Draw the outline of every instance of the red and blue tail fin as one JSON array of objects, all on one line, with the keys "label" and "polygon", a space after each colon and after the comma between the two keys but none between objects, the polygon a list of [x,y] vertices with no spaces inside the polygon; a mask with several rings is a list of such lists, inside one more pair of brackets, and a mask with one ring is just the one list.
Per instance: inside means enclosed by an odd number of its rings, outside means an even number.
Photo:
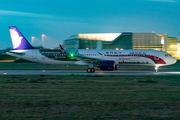
[{"label": "red and blue tail fin", "polygon": [[17,28],[18,27],[11,26],[9,27],[12,43],[13,43],[13,47],[15,50],[30,49],[35,49],[27,40]]}]

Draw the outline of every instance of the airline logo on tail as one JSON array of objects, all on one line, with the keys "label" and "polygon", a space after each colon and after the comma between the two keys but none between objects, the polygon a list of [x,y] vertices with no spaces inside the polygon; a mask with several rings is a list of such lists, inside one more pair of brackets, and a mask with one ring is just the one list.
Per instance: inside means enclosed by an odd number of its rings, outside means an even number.
[{"label": "airline logo on tail", "polygon": [[12,42],[13,44],[13,48],[16,50],[29,49],[33,49],[35,48],[31,46],[31,45],[21,33],[16,27],[10,26],[9,28]]}]

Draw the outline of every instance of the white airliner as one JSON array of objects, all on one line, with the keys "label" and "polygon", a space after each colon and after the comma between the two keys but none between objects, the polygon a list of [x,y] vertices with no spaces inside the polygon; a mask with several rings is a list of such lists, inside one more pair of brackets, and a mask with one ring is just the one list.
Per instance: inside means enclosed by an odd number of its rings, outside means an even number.
[{"label": "white airliner", "polygon": [[155,66],[155,72],[158,72],[158,67],[161,66],[170,65],[176,63],[177,60],[169,54],[163,51],[151,50],[113,50],[103,49],[105,50],[97,49],[92,50],[78,49],[70,49],[64,50],[62,46],[60,45],[61,49],[49,50],[51,49],[35,49],[26,39],[20,32],[16,27],[10,26],[12,27],[9,27],[11,37],[14,49],[7,52],[5,52],[9,55],[23,59],[35,62],[43,63],[48,64],[61,64],[68,65],[72,64],[83,65],[88,65],[87,72],[90,73],[95,72],[95,71],[94,67],[98,67],[102,70],[117,70],[117,66],[126,65],[144,65]]}]

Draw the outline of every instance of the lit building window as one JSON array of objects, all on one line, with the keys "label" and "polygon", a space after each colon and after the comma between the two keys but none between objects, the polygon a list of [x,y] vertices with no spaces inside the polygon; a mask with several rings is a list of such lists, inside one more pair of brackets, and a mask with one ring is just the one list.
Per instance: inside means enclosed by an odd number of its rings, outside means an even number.
[{"label": "lit building window", "polygon": [[161,44],[164,44],[164,37],[161,37]]}]

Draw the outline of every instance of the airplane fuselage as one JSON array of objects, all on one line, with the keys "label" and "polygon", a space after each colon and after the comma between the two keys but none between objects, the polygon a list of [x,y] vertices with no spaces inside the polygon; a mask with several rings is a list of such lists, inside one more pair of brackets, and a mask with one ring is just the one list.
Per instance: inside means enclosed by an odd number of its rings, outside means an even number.
[{"label": "airplane fuselage", "polygon": [[151,50],[86,50],[82,49],[72,50],[66,50],[69,52],[65,54],[60,50],[51,50],[31,49],[27,49],[25,50],[12,50],[8,52],[7,53],[7,54],[20,58],[35,62],[43,63],[48,64],[70,64],[87,65],[92,64],[96,65],[101,61],[115,61],[115,65],[120,65],[125,64],[125,65],[129,64],[133,65],[137,65],[141,64],[142,65],[159,66],[170,65],[176,63],[176,59],[167,53],[163,51]]}]

